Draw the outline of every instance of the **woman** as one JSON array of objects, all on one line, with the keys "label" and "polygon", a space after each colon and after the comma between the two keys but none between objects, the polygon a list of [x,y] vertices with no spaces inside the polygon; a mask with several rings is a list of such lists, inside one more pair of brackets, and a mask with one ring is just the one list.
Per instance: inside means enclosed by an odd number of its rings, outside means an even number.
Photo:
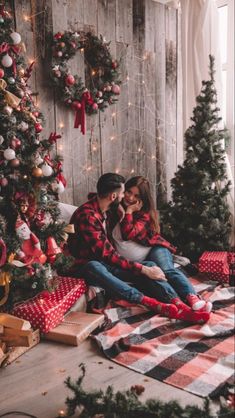
[{"label": "woman", "polygon": [[127,181],[125,188],[125,193],[121,208],[122,214],[122,218],[113,231],[113,237],[117,251],[128,259],[139,262],[144,261],[152,261],[156,263],[164,273],[168,281],[150,280],[149,281],[135,284],[148,295],[162,301],[175,304],[180,312],[180,319],[186,320],[192,322],[196,322],[200,315],[204,316],[203,312],[209,313],[212,308],[211,302],[206,302],[199,298],[194,288],[183,272],[175,268],[172,254],[176,249],[159,234],[159,226],[157,220],[157,215],[151,195],[150,188],[148,180],[141,176],[136,176]]}]

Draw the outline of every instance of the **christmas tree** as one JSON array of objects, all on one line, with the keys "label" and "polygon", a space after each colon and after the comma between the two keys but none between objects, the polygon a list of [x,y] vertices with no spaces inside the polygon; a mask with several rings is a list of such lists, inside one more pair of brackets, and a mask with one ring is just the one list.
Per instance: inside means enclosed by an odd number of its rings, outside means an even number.
[{"label": "christmas tree", "polygon": [[62,159],[55,152],[55,142],[61,137],[53,132],[48,139],[40,138],[44,120],[43,115],[37,107],[33,99],[34,95],[27,84],[33,68],[33,62],[29,67],[25,66],[23,55],[25,51],[20,34],[14,31],[12,18],[2,5],[0,11],[0,304],[9,303],[22,298],[32,296],[44,289],[50,289],[53,285],[53,277],[56,273],[55,268],[65,261],[59,245],[64,239],[64,224],[58,221],[59,212],[57,200],[59,192],[63,191],[65,184],[65,180],[62,173]]},{"label": "christmas tree", "polygon": [[186,156],[182,166],[178,166],[178,170],[171,182],[172,192],[172,199],[162,213],[162,233],[177,246],[179,251],[195,262],[204,251],[217,251],[229,249],[229,238],[231,229],[230,218],[230,213],[226,198],[229,192],[230,184],[227,179],[226,173],[224,139],[227,135],[226,130],[218,128],[220,121],[214,75],[214,57],[210,56],[209,73],[210,77],[208,81],[202,81],[201,91],[196,100],[196,106],[193,111],[192,124],[185,133]]}]

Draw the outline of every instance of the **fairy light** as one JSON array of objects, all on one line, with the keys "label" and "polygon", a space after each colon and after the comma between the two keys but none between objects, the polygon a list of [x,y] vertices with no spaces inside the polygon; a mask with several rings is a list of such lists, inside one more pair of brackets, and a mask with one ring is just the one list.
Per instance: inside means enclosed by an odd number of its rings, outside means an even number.
[{"label": "fairy light", "polygon": [[62,129],[64,128],[64,123],[62,122],[59,123],[59,128]]},{"label": "fairy light", "polygon": [[96,75],[96,71],[94,70],[92,70],[91,73],[92,76]]},{"label": "fairy light", "polygon": [[129,75],[128,77],[127,75],[126,80],[129,81],[130,79]]},{"label": "fairy light", "polygon": [[113,112],[112,115],[113,119],[116,115],[116,112]]},{"label": "fairy light", "polygon": [[130,102],[128,102],[128,106],[130,107],[132,103]]},{"label": "fairy light", "polygon": [[82,53],[84,53],[84,48],[81,48],[80,51]]},{"label": "fairy light", "polygon": [[112,136],[110,137],[110,141],[112,141],[116,138],[113,136]]}]

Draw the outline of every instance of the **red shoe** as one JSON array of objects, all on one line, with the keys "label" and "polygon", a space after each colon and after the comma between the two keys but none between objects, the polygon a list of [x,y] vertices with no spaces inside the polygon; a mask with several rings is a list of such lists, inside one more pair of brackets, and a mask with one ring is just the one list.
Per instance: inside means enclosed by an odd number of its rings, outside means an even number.
[{"label": "red shoe", "polygon": [[174,298],[173,300],[172,298],[170,302],[175,305],[177,305],[175,306],[179,309],[177,310],[186,310],[190,311],[192,309],[187,305],[179,298]]},{"label": "red shoe", "polygon": [[194,294],[189,294],[186,298],[187,301],[190,307],[195,311],[201,310],[201,309],[205,307],[206,303],[206,302],[198,297],[198,295]]},{"label": "red shoe", "polygon": [[173,304],[167,304],[160,302],[153,298],[147,297],[149,296],[144,296],[142,300],[141,299],[141,304],[149,308],[162,315],[173,319],[177,319],[178,317],[178,308]]}]

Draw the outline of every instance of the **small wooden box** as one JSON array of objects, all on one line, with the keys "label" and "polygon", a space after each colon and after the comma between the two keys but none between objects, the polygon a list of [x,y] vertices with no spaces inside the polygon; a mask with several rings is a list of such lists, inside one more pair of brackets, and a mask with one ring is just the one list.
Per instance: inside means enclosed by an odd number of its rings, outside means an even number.
[{"label": "small wooden box", "polygon": [[6,353],[5,352],[5,357],[1,365],[1,367],[4,367],[10,364],[14,361],[20,356],[39,343],[40,339],[40,335],[39,330],[36,330],[32,332],[32,341],[30,346],[28,347],[10,347]]},{"label": "small wooden box", "polygon": [[99,326],[104,322],[104,315],[87,313],[85,312],[71,312],[66,315],[63,322],[55,328],[44,335],[45,339],[64,343],[70,345],[77,346],[89,336],[91,332]]}]

